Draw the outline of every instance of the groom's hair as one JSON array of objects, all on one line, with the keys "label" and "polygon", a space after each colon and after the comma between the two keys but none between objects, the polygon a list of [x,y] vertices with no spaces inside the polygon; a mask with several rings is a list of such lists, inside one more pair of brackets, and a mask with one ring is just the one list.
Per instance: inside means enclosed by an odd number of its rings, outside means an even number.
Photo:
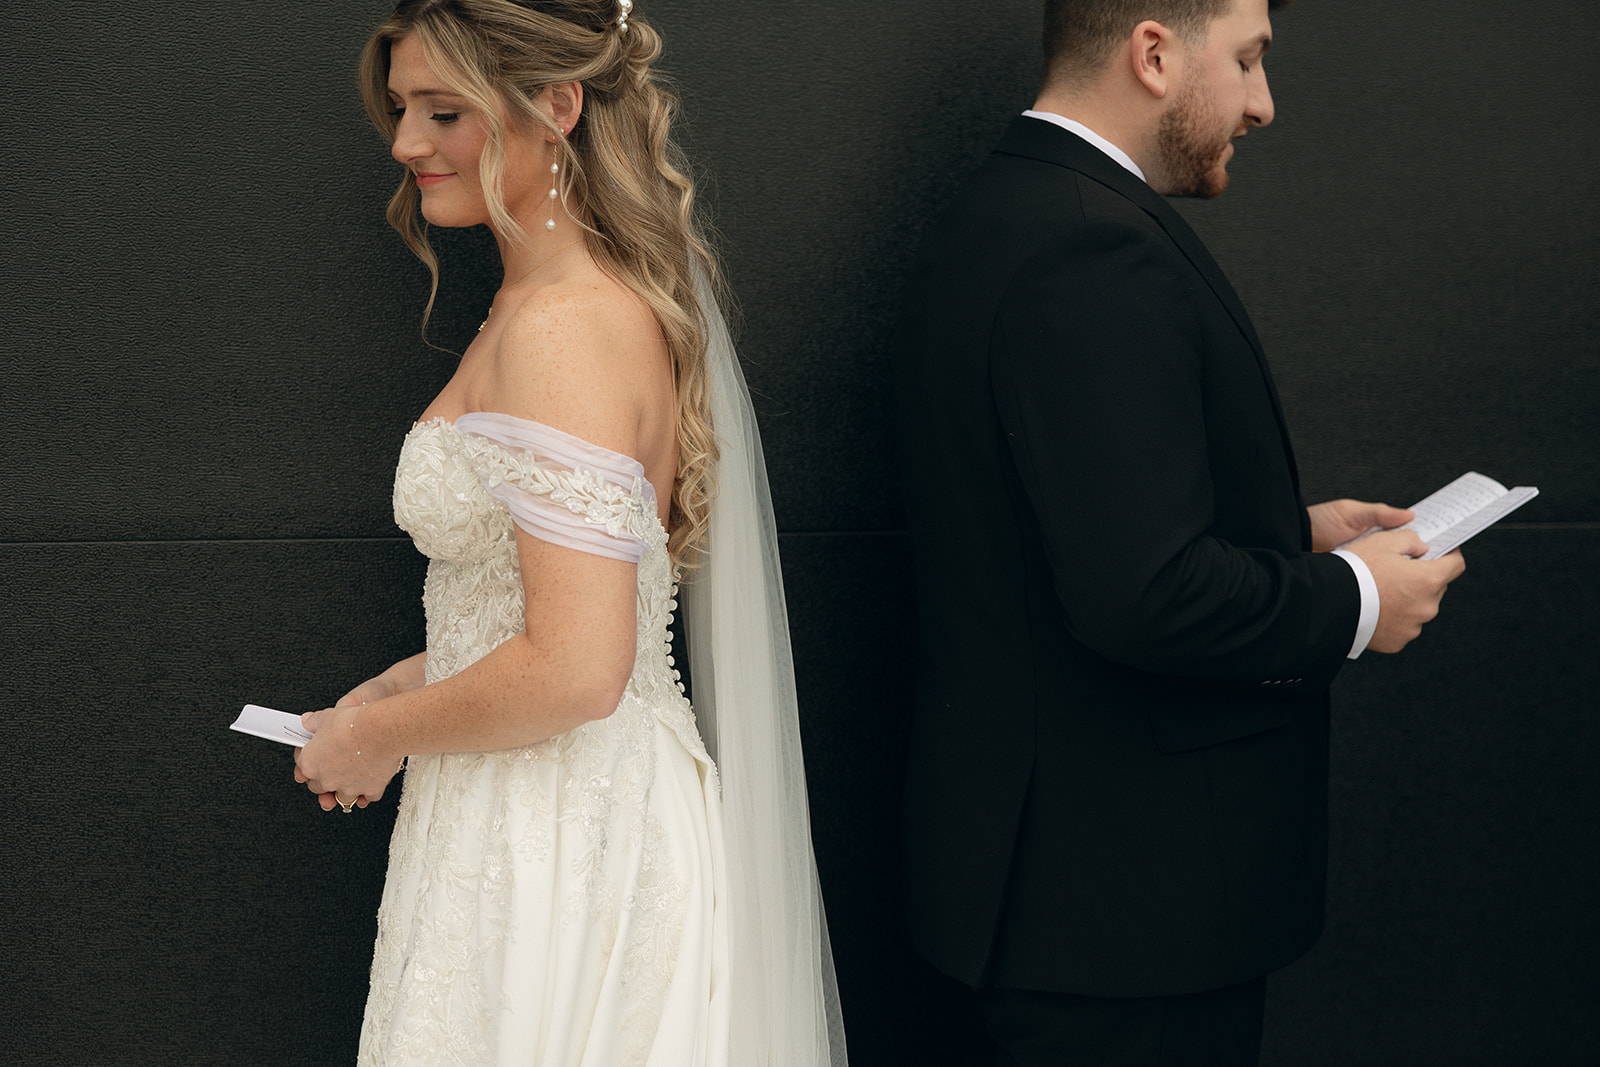
[{"label": "groom's hair", "polygon": [[[1191,44],[1204,40],[1210,22],[1230,12],[1236,0],[1046,0],[1044,11],[1043,49],[1045,58],[1044,83],[1071,86],[1081,85],[1102,71],[1112,52],[1124,42],[1138,24],[1149,19],[1161,23]],[[1284,7],[1293,0],[1268,0],[1269,10]]]}]

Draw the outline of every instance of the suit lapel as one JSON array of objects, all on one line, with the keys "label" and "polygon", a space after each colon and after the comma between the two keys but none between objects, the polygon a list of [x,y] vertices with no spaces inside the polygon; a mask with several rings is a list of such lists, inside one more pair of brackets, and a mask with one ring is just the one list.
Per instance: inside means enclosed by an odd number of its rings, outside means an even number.
[{"label": "suit lapel", "polygon": [[1244,306],[1214,258],[1186,220],[1162,196],[1099,149],[1064,128],[1045,121],[1024,116],[1014,120],[996,151],[1026,157],[1071,169],[1115,191],[1142,209],[1158,223],[1203,279],[1236,324],[1256,358],[1280,432],[1295,490],[1299,492],[1298,473],[1283,411],[1261,341]]},{"label": "suit lapel", "polygon": [[1234,320],[1249,343],[1258,363],[1278,425],[1295,490],[1299,493],[1299,477],[1286,420],[1264,350],[1247,312],[1220,268],[1186,220],[1162,198],[1156,196],[1165,214],[1152,213],[1165,230],[1205,279]]}]

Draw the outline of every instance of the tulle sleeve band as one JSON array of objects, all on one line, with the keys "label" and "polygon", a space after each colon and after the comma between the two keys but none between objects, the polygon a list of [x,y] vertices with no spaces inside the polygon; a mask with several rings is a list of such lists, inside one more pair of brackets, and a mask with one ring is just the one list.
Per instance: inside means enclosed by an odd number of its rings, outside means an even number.
[{"label": "tulle sleeve band", "polygon": [[656,524],[657,497],[639,461],[537,422],[497,412],[474,412],[459,416],[454,425],[468,442],[480,442],[471,448],[473,465],[487,491],[507,506],[515,525],[531,536],[553,544],[625,562],[637,563],[648,546],[651,528]]}]

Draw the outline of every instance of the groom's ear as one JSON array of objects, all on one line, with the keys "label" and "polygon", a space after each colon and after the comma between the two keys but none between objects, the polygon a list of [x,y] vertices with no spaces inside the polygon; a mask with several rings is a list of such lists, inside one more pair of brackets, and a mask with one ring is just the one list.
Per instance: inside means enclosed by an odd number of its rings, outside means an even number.
[{"label": "groom's ear", "polygon": [[1147,19],[1136,26],[1124,46],[1124,58],[1136,83],[1156,99],[1164,99],[1175,86],[1181,71],[1184,50],[1181,38],[1162,23]]}]

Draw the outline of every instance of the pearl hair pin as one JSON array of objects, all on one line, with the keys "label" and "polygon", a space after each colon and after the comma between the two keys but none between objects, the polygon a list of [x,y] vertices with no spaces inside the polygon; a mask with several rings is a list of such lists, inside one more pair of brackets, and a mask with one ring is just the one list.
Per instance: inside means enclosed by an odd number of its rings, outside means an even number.
[{"label": "pearl hair pin", "polygon": [[626,33],[628,29],[628,20],[634,7],[633,0],[619,0],[620,12],[617,22],[620,32]]}]

